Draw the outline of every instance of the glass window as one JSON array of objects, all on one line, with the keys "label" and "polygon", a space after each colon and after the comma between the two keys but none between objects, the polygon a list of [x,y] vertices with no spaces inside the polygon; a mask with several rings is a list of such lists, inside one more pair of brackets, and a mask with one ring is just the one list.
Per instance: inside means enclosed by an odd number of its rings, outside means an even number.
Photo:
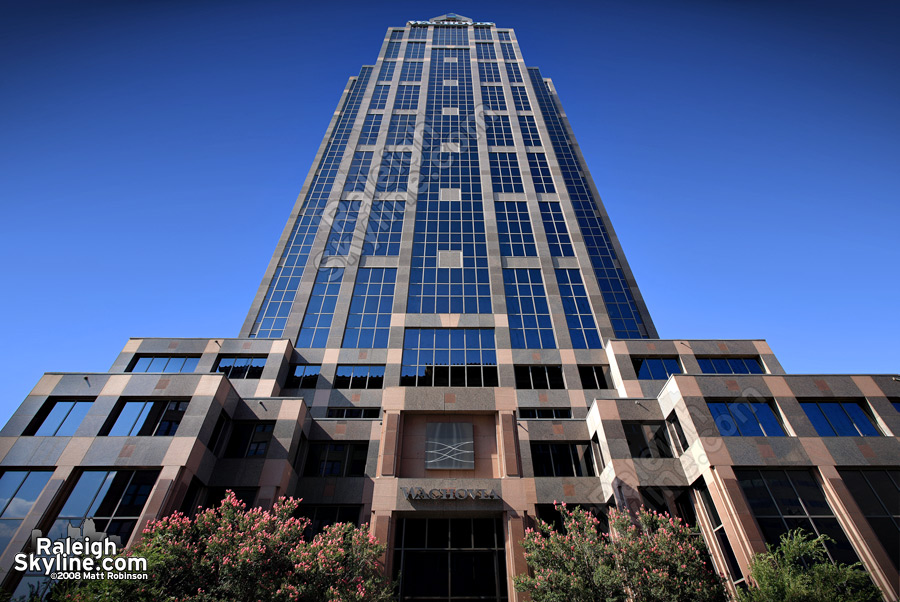
[{"label": "glass window", "polygon": [[[539,206],[548,244],[550,248],[550,253],[552,257],[570,257],[574,256],[574,249],[572,245],[565,219],[560,206],[559,202],[548,202],[540,201]],[[550,181],[552,186],[552,178]]]},{"label": "glass window", "polygon": [[400,46],[400,42],[394,41],[390,41],[387,45],[385,53],[385,58],[391,59],[395,59],[399,57]]},{"label": "glass window", "polygon": [[414,26],[410,28],[409,40],[422,40],[427,39],[428,30],[428,26]]},{"label": "glass window", "polygon": [[491,31],[490,27],[480,26],[474,27],[475,40],[492,40]]},{"label": "glass window", "polygon": [[403,114],[401,115],[392,115],[388,129],[386,141],[386,145],[408,145],[413,144],[415,131],[416,115],[409,115]]},{"label": "glass window", "polygon": [[708,404],[712,415],[721,435],[726,436],[785,436],[786,434],[772,407],[771,402],[716,402]]},{"label": "glass window", "polygon": [[512,95],[513,97],[515,110],[520,111],[529,111],[532,109],[528,99],[526,87],[521,86],[511,86]]},{"label": "glass window", "polygon": [[488,146],[514,146],[514,142],[509,117],[505,115],[484,115],[485,122],[486,138]]},{"label": "glass window", "polygon": [[698,357],[697,360],[700,365],[701,372],[705,374],[763,374],[764,371],[758,358],[752,358],[716,357],[704,358]]},{"label": "glass window", "polygon": [[290,372],[284,387],[290,389],[301,388],[312,389],[316,388],[317,383],[321,367],[320,365],[296,364],[291,364]]},{"label": "glass window", "polygon": [[404,30],[392,30],[390,33],[390,40],[402,40],[403,38]]},{"label": "glass window", "polygon": [[841,477],[890,558],[895,568],[900,567],[900,470],[894,469],[839,469]]},{"label": "glass window", "polygon": [[417,85],[400,85],[398,88],[397,95],[395,99],[394,108],[396,110],[416,110],[419,102],[419,91],[420,87]]},{"label": "glass window", "polygon": [[600,337],[579,269],[557,269],[556,273],[561,299],[572,344],[572,348],[576,349],[595,348],[602,348]]},{"label": "glass window", "polygon": [[121,402],[115,409],[100,432],[100,436],[174,436],[188,406],[188,401],[163,401],[142,400]]},{"label": "glass window", "polygon": [[[528,146],[541,146],[542,144],[534,117],[531,115],[519,115],[519,122],[525,145]],[[544,164],[546,164],[546,160],[543,154],[539,155],[544,158]],[[553,192],[551,190],[547,192]]]},{"label": "glass window", "polygon": [[376,255],[395,256],[400,254],[400,247],[405,207],[405,201],[377,201],[373,201],[363,247],[363,255]]},{"label": "glass window", "polygon": [[555,349],[556,347],[547,299],[539,269],[504,269],[503,274],[511,343],[512,349]]},{"label": "glass window", "polygon": [[416,59],[424,59],[425,55],[425,43],[421,42],[408,42],[405,55],[405,60]]},{"label": "glass window", "polygon": [[401,82],[417,82],[421,80],[423,69],[423,63],[418,61],[410,62],[403,62],[400,79]]},{"label": "glass window", "polygon": [[523,184],[517,158],[515,153],[489,153],[490,168],[492,179],[493,192],[514,193],[520,193],[524,191]]},{"label": "glass window", "polygon": [[362,505],[323,505],[301,504],[297,510],[297,514],[310,520],[309,526],[304,533],[307,541],[311,541],[316,534],[323,533],[326,527],[339,523],[345,523],[359,526],[359,521]]},{"label": "glass window", "polygon": [[326,348],[327,341],[341,283],[343,276],[344,268],[320,268],[317,275],[302,324],[297,343],[297,348]]},{"label": "glass window", "polygon": [[504,60],[511,61],[517,59],[513,44],[509,43],[502,43],[501,48]]},{"label": "glass window", "polygon": [[126,544],[141,515],[144,506],[156,481],[160,470],[129,470],[107,471],[88,470],[81,474],[47,536],[53,540],[66,536],[68,527],[80,529],[86,519],[93,518],[95,530],[120,539],[122,545]]},{"label": "glass window", "polygon": [[527,202],[521,201],[496,201],[494,205],[499,239],[500,251],[503,256],[536,256],[537,252],[529,215]]},{"label": "glass window", "polygon": [[546,420],[572,419],[571,408],[518,408],[519,419],[524,420],[529,419]]},{"label": "glass window", "polygon": [[482,100],[484,104],[484,109],[489,110],[506,110],[507,108],[505,97],[501,86],[481,86]]},{"label": "glass window", "polygon": [[365,476],[366,461],[368,453],[368,441],[364,442],[346,442],[310,443],[303,477],[358,477]]},{"label": "glass window", "polygon": [[381,365],[338,365],[337,368],[334,381],[334,388],[339,389],[379,389],[383,388],[385,366]]},{"label": "glass window", "polygon": [[391,317],[396,273],[396,268],[359,268],[355,282],[343,343],[344,348],[387,348]]},{"label": "glass window", "polygon": [[516,63],[506,63],[506,69],[510,83],[522,83],[523,81],[522,75],[520,69]]},{"label": "glass window", "polygon": [[588,365],[580,365],[578,368],[583,389],[606,389],[611,388],[606,375],[608,367],[601,365],[592,366]]},{"label": "glass window", "polygon": [[623,427],[632,457],[637,458],[673,458],[672,445],[665,422],[660,421],[648,422],[641,422],[623,421]]},{"label": "glass window", "polygon": [[566,389],[561,366],[541,365],[514,365],[515,385],[517,389]]},{"label": "glass window", "polygon": [[23,433],[24,436],[73,436],[92,405],[91,401],[58,400],[60,401],[50,401],[44,405]]},{"label": "glass window", "polygon": [[510,33],[507,31],[498,31],[498,39],[501,41],[511,41]]},{"label": "glass window", "polygon": [[[367,114],[363,125],[358,143],[361,145],[368,145],[376,143],[383,116],[380,114]],[[354,154],[354,160],[358,154],[358,153]],[[369,164],[371,161],[371,154],[369,158]],[[368,169],[366,171],[368,174]]]},{"label": "glass window", "polygon": [[592,456],[590,442],[558,443],[542,443],[532,442],[531,447],[534,472],[534,477],[595,476],[596,473]]},{"label": "glass window", "polygon": [[384,61],[378,76],[378,81],[385,81],[390,82],[393,76],[394,70],[396,65],[396,61]]},{"label": "glass window", "polygon": [[29,512],[52,475],[52,471],[34,471],[6,470],[0,476],[0,550],[6,549],[22,522]]},{"label": "glass window", "polygon": [[834,562],[853,564],[859,560],[827,503],[821,488],[810,470],[739,469],[735,467],[734,472],[768,544],[777,545],[781,535],[791,529],[802,528],[812,535],[826,534],[835,541],[826,544],[828,554]]},{"label": "glass window", "polygon": [[439,26],[434,26],[433,45],[456,45],[463,46],[468,45],[467,27],[451,26]]},{"label": "glass window", "polygon": [[225,452],[225,457],[236,458],[265,457],[274,432],[275,421],[234,421],[232,431]]},{"label": "glass window", "polygon": [[493,44],[487,43],[476,43],[476,53],[477,59],[482,60],[493,60],[497,59]]},{"label": "glass window", "polygon": [[371,98],[369,109],[372,110],[378,110],[386,108],[386,102],[390,89],[390,85],[376,85]]},{"label": "glass window", "polygon": [[405,333],[400,386],[427,386],[494,387],[498,386],[496,350],[493,329],[431,329],[407,328]]},{"label": "glass window", "polygon": [[348,419],[376,419],[380,417],[380,408],[368,407],[329,407],[327,411],[327,418]]},{"label": "glass window", "polygon": [[681,366],[677,357],[658,357],[656,358],[633,358],[635,370],[639,379],[644,380],[664,380],[673,374],[682,374]]},{"label": "glass window", "polygon": [[[369,174],[373,155],[372,151],[359,151],[354,153],[348,173],[343,192],[364,191]],[[339,245],[340,240],[339,236],[345,228],[344,222],[348,220],[350,212],[351,202],[347,201],[341,201],[342,205],[332,225],[332,232],[327,243],[332,246]],[[352,228],[355,224],[355,216],[350,223],[349,235],[352,239]],[[352,212],[354,216],[358,215],[359,205],[357,201],[356,208]],[[336,221],[339,216],[342,222]],[[337,233],[334,228],[338,228]]]},{"label": "glass window", "polygon": [[384,152],[382,158],[382,162],[376,186],[376,191],[391,192],[395,192],[406,191],[410,172],[411,152],[401,151],[403,152]]},{"label": "glass window", "polygon": [[478,62],[479,75],[481,82],[486,83],[501,82],[500,74],[498,65],[494,62]]},{"label": "glass window", "polygon": [[541,193],[555,193],[555,188],[549,166],[544,153],[528,153],[529,166],[536,192]]},{"label": "glass window", "polygon": [[801,400],[801,406],[812,423],[820,436],[877,436],[881,435],[867,411],[863,409],[862,402],[854,401],[848,401],[844,402],[827,400]]},{"label": "glass window", "polygon": [[265,357],[238,356],[220,356],[213,371],[224,374],[228,378],[232,380],[245,379],[257,379],[261,378],[266,359]]},{"label": "glass window", "polygon": [[135,373],[152,372],[163,372],[174,373],[193,372],[199,361],[199,356],[183,357],[185,356],[154,356],[140,355],[135,357],[131,365],[126,371]]}]

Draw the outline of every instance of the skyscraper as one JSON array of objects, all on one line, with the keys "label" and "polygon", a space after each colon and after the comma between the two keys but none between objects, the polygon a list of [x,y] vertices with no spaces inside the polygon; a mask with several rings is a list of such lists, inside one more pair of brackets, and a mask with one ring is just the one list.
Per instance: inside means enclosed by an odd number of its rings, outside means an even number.
[{"label": "skyscraper", "polygon": [[22,587],[31,579],[8,569],[35,529],[57,535],[91,517],[98,529],[133,542],[149,519],[218,502],[230,488],[249,504],[268,506],[281,495],[300,496],[315,529],[340,519],[364,523],[389,547],[385,568],[401,576],[401,599],[514,599],[510,576],[526,569],[519,541],[535,517],[554,519],[554,500],[587,506],[601,516],[609,506],[663,509],[699,526],[718,569],[733,583],[745,582],[749,558],[796,525],[834,538],[828,554],[838,562],[861,560],[889,599],[896,599],[900,542],[900,383],[895,376],[786,375],[765,341],[659,340],[551,81],[525,63],[513,31],[450,14],[388,30],[377,60],[348,82],[240,333],[236,339],[131,339],[105,374],[46,374],[0,433],[0,548],[6,588]]}]

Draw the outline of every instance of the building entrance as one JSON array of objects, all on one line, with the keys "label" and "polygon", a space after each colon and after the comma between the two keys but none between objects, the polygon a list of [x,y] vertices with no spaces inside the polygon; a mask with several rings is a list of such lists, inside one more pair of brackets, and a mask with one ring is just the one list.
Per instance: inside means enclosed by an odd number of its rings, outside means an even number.
[{"label": "building entrance", "polygon": [[487,601],[506,602],[508,598],[503,523],[499,518],[402,518],[398,520],[394,556],[395,579],[400,579],[399,598],[401,602],[430,602]]}]

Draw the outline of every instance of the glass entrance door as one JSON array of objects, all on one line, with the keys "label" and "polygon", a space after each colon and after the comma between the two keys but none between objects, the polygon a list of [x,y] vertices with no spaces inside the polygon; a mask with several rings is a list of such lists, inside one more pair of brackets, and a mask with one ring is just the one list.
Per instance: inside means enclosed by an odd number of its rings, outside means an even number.
[{"label": "glass entrance door", "polygon": [[464,601],[505,602],[507,598],[506,564],[502,523],[501,518],[400,518],[395,542],[394,563],[395,578],[400,581],[399,598],[401,602],[460,602]]}]

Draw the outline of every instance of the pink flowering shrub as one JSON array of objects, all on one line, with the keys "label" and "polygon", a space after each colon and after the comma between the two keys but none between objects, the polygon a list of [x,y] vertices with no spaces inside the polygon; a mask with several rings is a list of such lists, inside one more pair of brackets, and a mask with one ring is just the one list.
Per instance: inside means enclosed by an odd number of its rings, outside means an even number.
[{"label": "pink flowering shrub", "polygon": [[150,580],[89,581],[64,595],[64,599],[76,601],[101,600],[124,600],[130,602],[165,600],[192,602],[268,601],[329,602],[387,602],[393,594],[388,581],[382,576],[378,559],[385,549],[366,529],[348,524],[335,524],[307,542],[303,534],[309,520],[293,517],[299,501],[283,497],[268,511],[257,508],[249,509],[230,492],[219,507],[202,511],[193,519],[177,513],[150,524],[144,532],[141,542],[124,553],[148,558]]},{"label": "pink flowering shrub", "polygon": [[540,520],[537,530],[528,530],[523,544],[531,575],[517,575],[514,579],[517,590],[528,592],[535,602],[720,602],[728,599],[722,580],[712,568],[702,537],[679,519],[642,509],[635,515],[615,510],[609,512],[611,534],[600,533],[598,519],[580,508],[568,509],[564,504],[556,506],[563,516],[565,528],[562,534]]}]

